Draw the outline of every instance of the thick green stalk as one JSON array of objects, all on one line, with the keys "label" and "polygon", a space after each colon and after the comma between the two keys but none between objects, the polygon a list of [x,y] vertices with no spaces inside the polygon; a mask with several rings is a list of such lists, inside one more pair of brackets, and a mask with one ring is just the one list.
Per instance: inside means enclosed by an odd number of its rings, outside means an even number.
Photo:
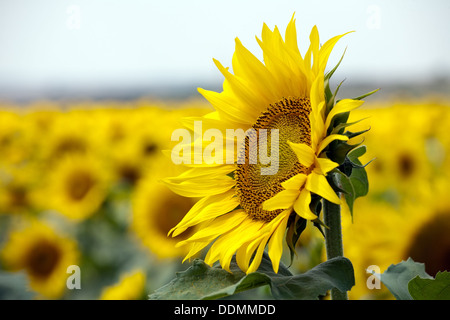
[{"label": "thick green stalk", "polygon": [[[327,227],[325,229],[325,241],[326,247],[327,259],[331,259],[336,257],[343,256],[343,243],[342,238],[341,217],[340,206],[330,202],[324,199],[323,204],[324,222]],[[348,296],[346,292],[344,293],[335,288],[331,290],[331,300],[348,300]]]}]

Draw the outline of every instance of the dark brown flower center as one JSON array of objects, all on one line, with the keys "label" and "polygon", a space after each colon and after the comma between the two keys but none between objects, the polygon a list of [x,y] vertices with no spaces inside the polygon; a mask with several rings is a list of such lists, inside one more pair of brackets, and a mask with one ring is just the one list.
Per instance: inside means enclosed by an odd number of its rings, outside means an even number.
[{"label": "dark brown flower center", "polygon": [[[261,208],[262,203],[283,190],[281,183],[295,175],[307,172],[307,168],[299,163],[296,155],[287,142],[311,144],[311,126],[309,117],[311,110],[310,100],[305,98],[284,98],[278,102],[270,105],[268,109],[259,116],[253,127],[253,134],[249,134],[245,140],[245,146],[239,154],[239,162],[235,172],[236,190],[241,206],[252,219],[270,222],[283,210],[266,211]],[[259,157],[261,151],[269,157],[278,161],[277,170],[269,174],[262,174],[262,169],[267,168],[269,165]],[[272,129],[278,129],[278,147],[275,154],[271,154],[272,144]],[[257,141],[257,153],[250,150],[252,141]],[[257,159],[252,158],[254,154],[258,155]],[[266,129],[264,135],[261,129]]]},{"label": "dark brown flower center", "polygon": [[44,278],[48,277],[52,273],[59,261],[61,257],[61,253],[60,249],[53,244],[45,240],[41,240],[29,251],[26,263],[26,267],[29,273],[35,277]]},{"label": "dark brown flower center", "polygon": [[[189,198],[183,197],[168,191],[160,194],[161,198],[161,201],[157,208],[154,207],[154,204],[150,204],[150,210],[157,210],[158,214],[157,219],[151,220],[152,226],[156,225],[157,229],[161,232],[162,235],[166,236],[170,230],[180,222],[185,215],[191,208],[193,204],[192,200]],[[177,241],[181,239],[187,239],[192,233],[190,228],[177,237]]]},{"label": "dark brown flower center", "polygon": [[405,259],[411,257],[414,261],[424,263],[427,273],[433,276],[435,276],[438,271],[450,270],[450,214],[448,213],[439,214],[431,221],[423,225],[421,229],[417,233],[405,254]]},{"label": "dark brown flower center", "polygon": [[75,201],[80,201],[85,198],[91,189],[96,183],[94,177],[88,172],[83,171],[79,170],[81,171],[76,171],[71,174],[68,178],[67,183],[67,191],[70,198]]}]

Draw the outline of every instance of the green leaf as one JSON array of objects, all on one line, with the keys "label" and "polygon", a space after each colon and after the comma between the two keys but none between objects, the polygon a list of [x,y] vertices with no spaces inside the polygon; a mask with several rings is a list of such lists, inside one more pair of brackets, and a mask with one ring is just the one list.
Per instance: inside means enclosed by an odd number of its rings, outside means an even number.
[{"label": "green leaf", "polygon": [[360,157],[365,154],[367,150],[366,146],[362,145],[363,146],[359,146],[348,153],[348,156],[349,160],[353,161],[358,159]]},{"label": "green leaf", "polygon": [[353,287],[355,283],[353,267],[350,261],[343,257],[336,257],[322,263],[302,274],[291,276],[280,276],[272,277],[271,287],[273,296],[277,299],[290,299],[313,300],[325,295],[327,291],[336,288],[342,292],[348,291]]},{"label": "green leaf", "polygon": [[257,271],[247,275],[239,270],[234,258],[230,266],[231,273],[218,267],[210,267],[199,259],[194,260],[193,265],[185,271],[178,273],[170,283],[158,289],[148,297],[152,299],[168,299],[172,300],[185,299],[215,299],[230,296],[236,293],[266,285],[270,286],[274,299],[315,299],[326,294],[328,290],[335,288],[343,292],[350,290],[355,283],[353,267],[350,261],[343,257],[334,258],[320,264],[305,273],[293,276],[284,265],[280,264],[279,273],[274,273],[271,261],[265,252],[260,265]]},{"label": "green leaf", "polygon": [[177,273],[175,279],[174,279],[166,285],[156,290],[156,291],[148,297],[153,300],[163,300],[167,299],[174,300],[190,300],[201,299],[206,296],[214,294],[216,292],[236,285],[245,275],[242,271],[234,269],[232,273],[230,273],[220,268],[212,268],[205,263],[200,259],[195,259],[190,267],[185,271]]},{"label": "green leaf", "polygon": [[444,272],[437,272],[435,279],[424,279],[419,276],[417,276],[408,283],[408,289],[410,294],[414,300],[450,300],[450,273],[446,271]]},{"label": "green leaf", "polygon": [[329,175],[329,180],[330,184],[343,193],[352,217],[353,217],[353,208],[355,200],[368,194],[369,188],[369,184],[367,174],[365,170],[365,166],[362,165],[358,158],[366,152],[366,146],[359,146],[349,151],[343,163]]},{"label": "green leaf", "polygon": [[403,261],[398,264],[393,265],[389,266],[387,270],[379,276],[381,281],[389,290],[393,294],[396,299],[401,300],[412,300],[413,298],[410,293],[408,289],[408,283],[413,279],[418,276],[425,279],[431,279],[432,277],[428,275],[425,271],[425,267],[423,263],[419,263],[415,262],[409,257],[407,261]]}]

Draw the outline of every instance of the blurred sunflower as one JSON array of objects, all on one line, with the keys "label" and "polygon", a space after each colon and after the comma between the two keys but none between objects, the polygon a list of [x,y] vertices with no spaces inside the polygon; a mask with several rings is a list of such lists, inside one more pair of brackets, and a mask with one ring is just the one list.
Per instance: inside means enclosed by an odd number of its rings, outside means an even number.
[{"label": "blurred sunflower", "polygon": [[25,166],[5,166],[0,169],[0,214],[19,214],[29,212],[34,210],[37,202],[36,195],[36,189],[39,185],[38,180],[37,168],[29,164]]},{"label": "blurred sunflower", "polygon": [[142,300],[146,298],[145,286],[146,276],[142,270],[138,270],[121,275],[119,283],[104,288],[99,299],[104,300]]},{"label": "blurred sunflower", "polygon": [[28,148],[24,139],[24,134],[26,127],[24,123],[22,114],[17,110],[11,109],[13,110],[0,110],[0,165],[20,164],[23,161],[29,156],[30,149]]},{"label": "blurred sunflower", "polygon": [[[391,105],[372,106],[372,108],[356,110],[350,117],[349,122],[362,117],[371,117],[371,130],[365,134],[365,143],[368,147],[368,153],[364,156],[368,161],[375,159],[366,169],[371,183],[371,194],[381,194],[385,192],[396,192],[396,197],[404,199],[413,198],[419,194],[423,188],[428,188],[435,172],[434,164],[438,155],[431,153],[438,151],[430,149],[430,139],[433,135],[433,114],[434,108],[428,105],[401,104],[397,103]],[[398,130],[398,118],[408,125],[408,130]],[[353,128],[357,130],[363,128],[356,124]]]},{"label": "blurred sunflower", "polygon": [[427,273],[433,276],[439,271],[450,270],[450,202],[447,195],[449,186],[448,180],[442,179],[435,183],[433,189],[423,190],[422,194],[413,201],[405,202],[396,208],[385,202],[378,202],[368,199],[362,199],[356,204],[358,212],[352,223],[346,214],[343,214],[343,237],[346,257],[351,260],[355,270],[356,286],[350,291],[350,297],[354,299],[379,297],[381,295],[389,295],[386,290],[369,290],[366,285],[366,281],[369,276],[366,270],[370,265],[377,265],[383,273],[391,264],[396,264],[411,257],[414,261],[424,263]]},{"label": "blurred sunflower", "polygon": [[184,248],[175,247],[179,240],[184,239],[191,234],[191,231],[186,232],[185,234],[175,239],[166,237],[169,230],[179,223],[187,211],[191,208],[194,203],[192,199],[183,197],[173,193],[165,186],[159,183],[154,179],[148,178],[141,181],[134,192],[132,202],[132,219],[131,228],[143,245],[147,248],[159,258],[167,258],[180,257],[189,252]]},{"label": "blurred sunflower", "polygon": [[4,266],[9,270],[14,271],[25,270],[29,279],[29,284],[32,289],[40,294],[45,298],[54,299],[62,297],[66,288],[67,275],[67,267],[78,263],[79,254],[76,242],[72,239],[58,234],[49,226],[37,221],[33,221],[30,225],[23,229],[12,231],[8,240],[2,250],[1,255]]},{"label": "blurred sunflower", "polygon": [[[326,179],[327,173],[339,165],[326,157],[327,146],[335,140],[348,140],[347,136],[330,132],[335,115],[348,112],[362,105],[360,100],[342,99],[333,106],[326,101],[325,92],[330,74],[325,75],[325,69],[330,54],[335,44],[343,35],[337,36],[320,45],[318,30],[315,26],[310,33],[311,44],[304,57],[300,53],[298,44],[294,16],[287,27],[284,41],[277,27],[272,31],[264,23],[261,40],[257,40],[263,52],[264,65],[237,40],[232,63],[234,75],[218,61],[213,60],[225,79],[222,93],[199,89],[200,93],[213,105],[216,111],[201,118],[203,128],[254,129],[256,136],[262,135],[262,129],[268,129],[266,148],[272,140],[271,128],[279,131],[278,171],[267,174],[261,172],[266,167],[259,158],[255,164],[250,164],[250,143],[248,137],[238,153],[234,155],[234,164],[219,165],[215,164],[197,164],[177,177],[164,179],[166,183],[174,192],[187,197],[203,197],[171,232],[175,237],[194,225],[202,224],[200,230],[179,245],[187,245],[190,251],[185,260],[212,243],[204,261],[211,265],[218,260],[226,271],[235,252],[238,266],[248,274],[258,268],[266,245],[274,269],[277,273],[283,249],[283,239],[286,229],[295,223],[298,218],[315,221],[318,217],[310,208],[313,197],[322,197],[338,205],[341,201]],[[227,145],[225,137],[222,145]],[[237,163],[239,158],[245,163]]]},{"label": "blurred sunflower", "polygon": [[54,120],[52,124],[45,133],[39,147],[40,157],[43,161],[53,164],[57,162],[60,159],[73,154],[87,154],[93,149],[92,140],[92,135],[88,134],[92,131],[91,118],[81,113],[82,112],[68,111],[64,112],[60,111]]},{"label": "blurred sunflower", "polygon": [[107,196],[110,178],[108,169],[99,159],[92,156],[84,155],[72,155],[61,159],[48,178],[47,186],[43,191],[41,195],[41,201],[44,207],[51,210],[55,210],[73,220],[82,220],[94,214],[100,207]]}]

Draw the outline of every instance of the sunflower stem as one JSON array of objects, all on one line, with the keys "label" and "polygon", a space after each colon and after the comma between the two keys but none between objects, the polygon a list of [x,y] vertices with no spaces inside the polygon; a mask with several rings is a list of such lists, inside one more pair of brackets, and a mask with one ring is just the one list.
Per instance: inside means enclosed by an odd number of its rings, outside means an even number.
[{"label": "sunflower stem", "polygon": [[[325,230],[325,241],[327,257],[328,260],[336,257],[343,256],[343,243],[342,239],[341,216],[341,210],[340,205],[335,204],[324,199],[323,204],[324,222],[327,227]],[[331,300],[348,300],[347,292],[343,293],[336,288],[331,289]]]}]

